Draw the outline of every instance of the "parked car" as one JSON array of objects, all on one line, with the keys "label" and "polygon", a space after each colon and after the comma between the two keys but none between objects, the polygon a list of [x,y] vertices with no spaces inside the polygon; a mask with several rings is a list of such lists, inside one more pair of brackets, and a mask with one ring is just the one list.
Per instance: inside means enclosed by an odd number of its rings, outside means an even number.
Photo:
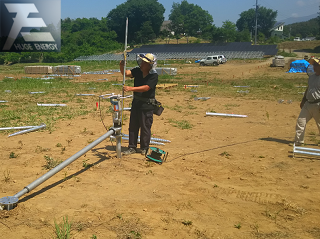
[{"label": "parked car", "polygon": [[210,65],[219,65],[220,60],[219,59],[218,55],[213,55],[215,56],[208,56],[205,58],[201,60],[200,59],[200,64],[201,66]]},{"label": "parked car", "polygon": [[227,58],[223,55],[218,55],[219,63],[219,64],[223,64],[227,62]]}]

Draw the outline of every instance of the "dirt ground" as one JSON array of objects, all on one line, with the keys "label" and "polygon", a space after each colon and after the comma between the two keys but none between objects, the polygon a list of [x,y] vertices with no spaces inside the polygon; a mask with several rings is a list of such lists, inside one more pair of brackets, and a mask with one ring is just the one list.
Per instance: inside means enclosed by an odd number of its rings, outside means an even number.
[{"label": "dirt ground", "polygon": [[[285,101],[282,105],[276,101],[238,99],[227,97],[213,97],[206,101],[195,101],[189,97],[193,93],[181,91],[175,94],[158,90],[160,101],[165,105],[169,106],[160,117],[155,116],[152,131],[153,137],[170,140],[172,142],[158,147],[168,153],[167,161],[161,165],[148,162],[144,156],[137,154],[117,159],[114,144],[107,139],[36,188],[20,198],[16,208],[9,211],[0,211],[0,238],[54,238],[54,222],[61,223],[67,218],[72,224],[72,238],[161,238],[236,238],[320,238],[320,194],[318,188],[318,179],[320,171],[320,161],[316,158],[300,156],[293,157],[292,148],[289,144],[293,140],[296,119],[299,113],[299,102],[295,101],[290,104]],[[0,181],[0,198],[14,195],[46,172],[43,168],[45,155],[65,160],[105,133],[97,111],[87,116],[59,122],[56,130],[51,133],[47,130],[39,131],[8,138],[5,134],[0,134]],[[265,61],[252,63],[243,61],[214,67],[192,67],[187,65],[179,68],[178,72],[208,72],[208,78],[213,78],[217,73],[222,78],[227,80],[240,79],[257,74],[286,74],[283,69],[270,68]],[[247,118],[205,116],[205,111],[211,108],[217,112],[247,115]],[[169,119],[186,120],[194,126],[190,129],[180,129],[171,125]],[[309,139],[309,132],[318,132],[313,121],[308,124],[306,142],[317,148]],[[106,77],[99,75],[88,75],[75,79],[79,81],[87,81]],[[172,110],[176,104],[181,105],[181,110]],[[112,79],[121,81],[120,75],[114,75]],[[9,158],[11,152],[15,152],[18,157]],[[84,167],[84,163],[92,163],[92,167]],[[106,119],[107,124],[112,124],[112,119]],[[124,133],[128,132],[126,119]],[[123,143],[123,151],[128,144]],[[66,148],[57,147],[59,143]]]}]

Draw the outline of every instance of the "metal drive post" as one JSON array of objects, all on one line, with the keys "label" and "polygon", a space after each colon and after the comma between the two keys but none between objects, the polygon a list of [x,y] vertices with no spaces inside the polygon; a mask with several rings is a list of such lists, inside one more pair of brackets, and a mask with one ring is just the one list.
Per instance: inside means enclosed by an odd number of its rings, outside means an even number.
[{"label": "metal drive post", "polygon": [[77,159],[94,147],[113,134],[121,130],[119,129],[121,128],[112,128],[114,129],[110,129],[107,133],[103,135],[93,142],[63,162],[42,176],[27,186],[21,191],[14,195],[13,197],[18,198],[29,192],[36,187],[57,173]]},{"label": "metal drive post", "polygon": [[[122,85],[124,88],[125,84],[126,71],[127,57],[127,43],[128,27],[128,18],[126,18],[126,24],[125,37],[125,41],[124,58],[124,62],[123,77],[123,81]],[[121,109],[124,108],[124,89],[123,87],[122,92]],[[123,110],[121,110],[121,129],[120,133],[122,133],[122,122],[123,114]],[[120,157],[118,158],[121,158],[121,154]]]},{"label": "metal drive post", "polygon": [[220,113],[208,112],[207,113],[206,111],[206,115],[209,116],[222,116],[237,117],[249,117],[246,115],[231,114]]},{"label": "metal drive post", "polygon": [[122,139],[121,135],[117,133],[115,137],[116,139],[116,146],[117,158],[121,158],[121,143]]},{"label": "metal drive post", "polygon": [[44,128],[47,126],[44,124],[39,125],[41,126],[36,126],[32,128],[17,132],[9,135],[8,137],[9,137],[21,134],[27,133],[33,131],[38,130],[42,128]]},{"label": "metal drive post", "polygon": [[8,127],[0,128],[0,130],[6,130],[21,129],[28,129],[33,128],[38,126],[20,126],[18,127]]}]

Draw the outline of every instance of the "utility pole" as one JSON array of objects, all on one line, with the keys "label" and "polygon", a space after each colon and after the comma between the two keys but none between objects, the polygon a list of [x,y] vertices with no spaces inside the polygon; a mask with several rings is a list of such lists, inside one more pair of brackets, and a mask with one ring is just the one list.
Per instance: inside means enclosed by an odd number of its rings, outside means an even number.
[{"label": "utility pole", "polygon": [[255,39],[254,43],[256,46],[257,42],[257,22],[258,8],[258,0],[256,0],[256,4],[255,19]]},{"label": "utility pole", "polygon": [[291,27],[290,25],[289,36],[289,41],[291,37]]}]

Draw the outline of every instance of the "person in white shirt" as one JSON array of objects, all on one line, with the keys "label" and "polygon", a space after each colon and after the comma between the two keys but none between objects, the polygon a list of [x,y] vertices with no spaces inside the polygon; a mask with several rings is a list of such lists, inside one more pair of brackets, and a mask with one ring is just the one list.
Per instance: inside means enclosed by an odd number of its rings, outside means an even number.
[{"label": "person in white shirt", "polygon": [[[313,117],[316,122],[320,134],[320,63],[319,59],[314,58],[309,60],[311,71],[307,74],[309,75],[308,86],[304,94],[304,96],[300,104],[301,111],[297,120],[296,127],[296,132],[294,144],[297,146],[300,146],[304,144],[304,138],[306,127],[306,125]],[[313,66],[313,71],[312,69]]]}]

